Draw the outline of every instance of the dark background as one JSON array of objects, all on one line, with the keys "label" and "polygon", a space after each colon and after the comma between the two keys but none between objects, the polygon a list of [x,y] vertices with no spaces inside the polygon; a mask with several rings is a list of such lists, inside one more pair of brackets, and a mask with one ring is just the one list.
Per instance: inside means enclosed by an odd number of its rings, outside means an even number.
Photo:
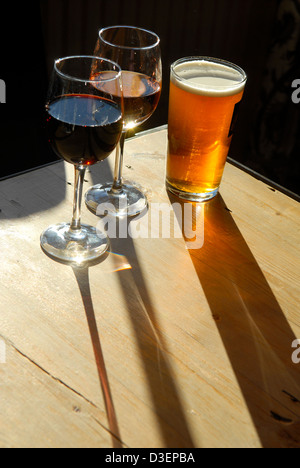
[{"label": "dark background", "polygon": [[245,69],[248,75],[248,81],[230,153],[231,157],[286,188],[299,194],[300,166],[299,158],[300,150],[300,105],[292,102],[292,82],[300,77],[300,0],[104,0],[32,0],[2,7],[0,78],[6,81],[7,103],[0,105],[1,177],[39,166],[56,159],[44,139],[42,129],[43,111],[48,79],[55,58],[75,54],[92,54],[98,31],[101,27],[118,24],[136,25],[155,31],[161,38],[163,66],[163,91],[160,103],[155,113],[138,131],[167,123],[170,64],[178,58],[190,55],[209,55],[233,61]]}]

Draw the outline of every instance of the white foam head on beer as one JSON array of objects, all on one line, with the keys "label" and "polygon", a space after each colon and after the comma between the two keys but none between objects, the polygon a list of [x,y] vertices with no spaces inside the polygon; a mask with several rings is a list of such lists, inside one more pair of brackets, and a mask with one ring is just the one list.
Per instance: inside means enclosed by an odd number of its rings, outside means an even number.
[{"label": "white foam head on beer", "polygon": [[171,80],[175,85],[188,92],[195,94],[217,97],[222,97],[236,94],[242,91],[245,87],[246,77],[242,72],[226,64],[199,59],[200,60],[195,60],[179,63],[173,68],[175,73],[171,73]]}]

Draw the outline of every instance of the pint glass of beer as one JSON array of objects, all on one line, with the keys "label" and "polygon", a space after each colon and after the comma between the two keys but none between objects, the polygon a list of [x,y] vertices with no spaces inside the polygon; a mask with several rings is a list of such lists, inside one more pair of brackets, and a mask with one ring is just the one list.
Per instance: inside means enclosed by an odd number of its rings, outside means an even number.
[{"label": "pint glass of beer", "polygon": [[171,67],[171,74],[168,127],[168,151],[166,181],[167,189],[181,198],[192,201],[204,201],[214,197],[218,192],[236,121],[239,104],[242,98],[247,78],[246,74],[239,66],[223,60],[206,57],[188,57],[177,60]]}]

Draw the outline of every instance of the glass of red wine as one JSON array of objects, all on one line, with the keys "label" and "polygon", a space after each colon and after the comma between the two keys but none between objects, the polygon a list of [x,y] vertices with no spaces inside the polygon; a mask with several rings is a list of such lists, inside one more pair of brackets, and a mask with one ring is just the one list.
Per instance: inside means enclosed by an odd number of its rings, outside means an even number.
[{"label": "glass of red wine", "polygon": [[55,153],[66,161],[74,165],[75,174],[73,214],[71,223],[64,223],[51,226],[41,235],[41,246],[44,251],[51,256],[66,263],[81,263],[97,259],[106,252],[109,246],[109,240],[106,234],[100,232],[91,226],[81,223],[81,206],[84,177],[86,168],[107,158],[116,147],[122,133],[123,125],[123,99],[120,67],[110,60],[94,56],[73,56],[56,60],[51,78],[46,106],[46,129],[48,139]]},{"label": "glass of red wine", "polygon": [[139,189],[134,182],[123,181],[122,175],[123,167],[124,145],[127,132],[145,122],[154,112],[160,99],[162,82],[162,69],[160,43],[160,39],[155,33],[140,28],[129,26],[115,26],[102,29],[99,32],[94,54],[103,56],[119,64],[122,70],[122,80],[124,103],[124,124],[121,138],[117,147],[114,174],[114,181],[103,185],[99,184],[91,188],[85,195],[85,203],[95,215],[99,206],[103,205],[109,214],[119,217],[134,216],[142,212],[147,206],[147,199],[144,190]]}]

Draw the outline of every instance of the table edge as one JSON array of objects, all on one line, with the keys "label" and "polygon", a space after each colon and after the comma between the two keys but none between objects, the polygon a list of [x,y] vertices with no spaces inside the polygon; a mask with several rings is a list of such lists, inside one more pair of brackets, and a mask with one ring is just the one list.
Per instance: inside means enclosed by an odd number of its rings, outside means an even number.
[{"label": "table edge", "polygon": [[[248,167],[236,160],[229,156],[226,161],[239,169],[264,183],[268,186],[270,190],[280,192],[294,200],[300,203],[300,195],[299,195],[284,187],[263,175]],[[19,172],[8,175],[0,178],[0,182],[18,177],[42,169],[53,166],[53,165],[64,162],[58,159],[48,163],[38,166]],[[165,130],[168,128],[168,124],[161,125],[163,126],[156,127],[139,132],[128,138],[130,140],[138,138]]]}]

